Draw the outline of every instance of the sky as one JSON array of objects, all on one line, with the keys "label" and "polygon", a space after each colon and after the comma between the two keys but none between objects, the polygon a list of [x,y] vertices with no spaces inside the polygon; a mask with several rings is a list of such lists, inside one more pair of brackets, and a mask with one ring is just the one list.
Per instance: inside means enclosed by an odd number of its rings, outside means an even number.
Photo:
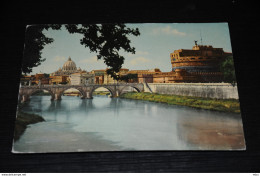
[{"label": "sky", "polygon": [[[202,45],[211,45],[216,48],[223,48],[225,52],[232,52],[229,31],[227,23],[140,23],[138,24],[126,24],[127,27],[134,28],[138,28],[141,34],[140,36],[128,36],[131,41],[131,46],[136,48],[136,53],[133,54],[122,51],[118,52],[126,58],[121,68],[127,68],[131,70],[144,70],[158,68],[163,72],[167,72],[171,71],[170,53],[174,52],[174,50],[183,49],[191,49],[194,45],[194,40],[197,40],[200,46],[202,37]],[[46,46],[42,51],[42,58],[47,58],[40,66],[33,68],[33,72],[30,74],[35,74],[40,72],[47,73],[52,73],[59,69],[67,61],[69,57],[75,62],[76,66],[87,71],[98,69],[106,69],[107,67],[102,60],[97,60],[96,53],[91,53],[89,49],[80,44],[80,40],[83,36],[79,34],[70,34],[64,29],[58,31],[54,30],[43,31],[45,35],[54,39],[54,42]]]}]

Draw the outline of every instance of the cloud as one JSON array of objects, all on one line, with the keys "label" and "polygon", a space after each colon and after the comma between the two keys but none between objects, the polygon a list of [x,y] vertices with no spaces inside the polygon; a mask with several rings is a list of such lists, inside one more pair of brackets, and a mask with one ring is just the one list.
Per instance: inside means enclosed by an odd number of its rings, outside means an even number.
[{"label": "cloud", "polygon": [[67,59],[63,56],[56,56],[54,59],[54,61],[58,62],[63,61],[65,61]]},{"label": "cloud", "polygon": [[167,26],[165,27],[157,28],[153,29],[152,34],[156,35],[159,34],[174,35],[181,36],[185,36],[188,35],[184,32],[181,32],[176,29],[169,27],[171,26]]},{"label": "cloud", "polygon": [[131,60],[130,59],[130,64],[133,65],[138,65],[139,64],[151,62],[152,61],[148,59],[143,57],[139,57],[135,58]]},{"label": "cloud", "polygon": [[90,63],[88,64],[93,63],[91,64],[96,63],[98,62],[97,56],[93,56],[93,57],[86,59],[81,60],[78,62],[83,63]]}]

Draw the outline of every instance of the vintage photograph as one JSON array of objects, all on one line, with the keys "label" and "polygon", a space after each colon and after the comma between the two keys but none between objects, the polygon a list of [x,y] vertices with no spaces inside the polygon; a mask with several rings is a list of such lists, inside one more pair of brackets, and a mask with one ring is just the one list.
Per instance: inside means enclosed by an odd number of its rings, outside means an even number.
[{"label": "vintage photograph", "polygon": [[21,72],[20,83],[12,153],[78,152],[107,151],[120,151],[219,150],[246,150],[234,63],[229,31],[228,23],[151,23],[123,24],[47,24],[27,25],[25,32],[25,40]]}]

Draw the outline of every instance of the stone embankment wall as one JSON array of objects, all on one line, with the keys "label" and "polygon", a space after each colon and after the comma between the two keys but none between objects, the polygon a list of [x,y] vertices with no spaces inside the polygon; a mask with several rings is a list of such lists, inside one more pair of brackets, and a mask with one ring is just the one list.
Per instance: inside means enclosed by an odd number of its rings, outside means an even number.
[{"label": "stone embankment wall", "polygon": [[[208,98],[227,99],[237,99],[239,98],[237,88],[237,86],[232,86],[231,84],[227,83],[159,83],[148,83],[148,85],[151,89],[153,93],[166,94],[178,95],[187,96],[191,96]],[[145,90],[145,92],[150,92],[150,91],[147,86],[144,86]]]}]

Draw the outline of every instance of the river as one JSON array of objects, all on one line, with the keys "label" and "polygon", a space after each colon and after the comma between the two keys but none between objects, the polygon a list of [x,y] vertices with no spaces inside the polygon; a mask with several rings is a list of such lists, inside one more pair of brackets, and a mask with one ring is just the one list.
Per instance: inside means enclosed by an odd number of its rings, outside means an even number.
[{"label": "river", "polygon": [[25,104],[23,111],[40,115],[45,119],[45,122],[30,125],[18,141],[13,143],[13,153],[34,153],[57,152],[108,151],[156,150],[233,150],[231,149],[241,150],[245,149],[245,145],[242,122],[240,114],[226,113],[165,104],[138,100],[134,100],[118,98],[109,98],[105,96],[96,96],[92,99],[80,99],[79,97],[67,96],[62,96],[62,101],[50,101],[50,96],[32,96],[30,101]]}]

